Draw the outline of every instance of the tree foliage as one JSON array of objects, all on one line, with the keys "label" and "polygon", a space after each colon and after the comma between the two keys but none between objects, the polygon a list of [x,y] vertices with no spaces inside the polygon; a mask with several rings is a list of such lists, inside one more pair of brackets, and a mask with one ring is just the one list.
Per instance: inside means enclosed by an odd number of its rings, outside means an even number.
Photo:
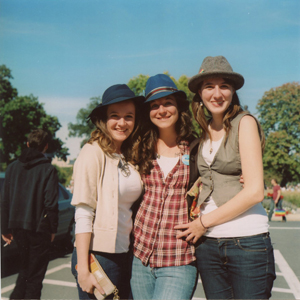
[{"label": "tree foliage", "polygon": [[52,154],[65,160],[68,153],[68,149],[63,147],[63,143],[59,138],[55,138],[55,133],[59,130],[61,126],[57,118],[53,116],[47,115],[43,107],[43,104],[39,103],[38,99],[32,95],[26,96],[17,96],[17,90],[13,88],[9,80],[12,79],[11,71],[3,65],[0,68],[0,87],[1,103],[0,107],[1,131],[0,152],[1,158],[1,162],[7,164],[16,157],[20,155],[22,150],[26,147],[27,136],[30,131],[35,128],[41,128],[46,131],[52,136],[52,140],[47,151],[47,152]]},{"label": "tree foliage", "polygon": [[91,133],[95,127],[93,123],[90,121],[88,121],[88,117],[91,112],[97,105],[101,103],[101,98],[99,97],[92,97],[86,108],[83,108],[79,110],[76,116],[76,123],[69,123],[68,125],[69,133],[69,137],[80,137],[85,139],[81,142],[81,147],[86,143],[89,138]]},{"label": "tree foliage", "polygon": [[273,88],[265,93],[258,103],[257,107],[259,114],[259,119],[266,137],[266,146],[264,156],[264,167],[268,172],[276,175],[281,181],[281,185],[285,185],[286,183],[295,181],[300,182],[300,126],[300,85],[297,81],[292,83],[288,83],[276,88]]}]

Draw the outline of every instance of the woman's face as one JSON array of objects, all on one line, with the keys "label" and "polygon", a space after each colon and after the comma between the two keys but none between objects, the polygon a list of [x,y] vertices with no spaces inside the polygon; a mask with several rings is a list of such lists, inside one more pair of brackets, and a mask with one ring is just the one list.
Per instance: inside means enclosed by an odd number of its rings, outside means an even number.
[{"label": "woman's face", "polygon": [[115,144],[118,150],[120,150],[122,143],[129,137],[132,132],[134,128],[135,122],[135,106],[133,101],[129,100],[118,103],[109,105],[107,109],[107,124],[106,122],[107,129]]},{"label": "woman's face", "polygon": [[230,84],[226,83],[224,79],[220,78],[209,78],[211,79],[204,80],[201,87],[198,92],[206,108],[210,111],[212,115],[216,115],[220,114],[223,115],[228,108],[232,101],[232,98],[235,91],[233,87]]},{"label": "woman's face", "polygon": [[179,117],[179,115],[177,103],[175,97],[171,95],[165,97],[154,100],[150,102],[150,121],[160,129],[166,129],[174,127]]}]

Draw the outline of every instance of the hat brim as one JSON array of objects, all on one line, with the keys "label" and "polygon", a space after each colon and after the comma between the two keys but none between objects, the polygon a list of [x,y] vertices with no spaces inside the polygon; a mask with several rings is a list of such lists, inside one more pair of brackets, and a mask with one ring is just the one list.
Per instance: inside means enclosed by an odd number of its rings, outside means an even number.
[{"label": "hat brim", "polygon": [[199,88],[200,83],[206,79],[214,77],[220,77],[226,79],[232,80],[234,82],[234,86],[235,90],[237,90],[241,88],[244,84],[244,80],[243,76],[238,73],[232,72],[228,73],[224,72],[207,72],[199,74],[198,74],[189,79],[188,85],[189,89],[194,93],[197,93]]},{"label": "hat brim", "polygon": [[140,101],[141,101],[141,105],[144,102],[145,98],[144,96],[136,96],[134,97],[119,97],[113,100],[108,103],[104,104],[100,103],[97,107],[93,109],[91,113],[89,114],[88,119],[89,120],[90,120],[94,123],[93,119],[99,112],[100,111],[105,107],[109,105],[119,103],[124,101],[131,100],[137,103]]},{"label": "hat brim", "polygon": [[180,90],[178,91],[167,91],[158,93],[153,95],[146,100],[145,103],[158,99],[171,95],[176,96],[178,96],[182,98],[182,100],[187,101],[187,97],[185,92]]}]

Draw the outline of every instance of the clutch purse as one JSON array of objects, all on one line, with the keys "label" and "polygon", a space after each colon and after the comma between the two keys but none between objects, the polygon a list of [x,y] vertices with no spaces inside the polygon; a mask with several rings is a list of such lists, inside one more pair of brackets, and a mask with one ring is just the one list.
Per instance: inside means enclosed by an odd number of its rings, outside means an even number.
[{"label": "clutch purse", "polygon": [[89,256],[89,263],[90,271],[94,276],[99,284],[103,289],[105,293],[104,295],[99,292],[95,287],[94,292],[94,294],[97,299],[100,300],[104,299],[109,295],[113,293],[114,295],[113,299],[116,300],[120,299],[119,295],[118,294],[118,290],[114,284],[110,280],[98,261],[95,257],[94,254],[90,253]]}]

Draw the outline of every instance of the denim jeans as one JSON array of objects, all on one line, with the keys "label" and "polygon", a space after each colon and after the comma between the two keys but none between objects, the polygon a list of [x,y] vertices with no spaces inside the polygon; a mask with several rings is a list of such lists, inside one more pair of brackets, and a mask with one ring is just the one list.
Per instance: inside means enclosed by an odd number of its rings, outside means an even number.
[{"label": "denim jeans", "polygon": [[[121,299],[127,299],[131,298],[130,286],[130,282],[132,259],[130,253],[107,253],[101,252],[91,251],[95,256],[111,281],[116,286],[119,291],[119,295]],[[79,299],[96,299],[94,295],[83,291],[80,287],[77,280],[77,272],[75,268],[77,261],[77,253],[75,247],[72,256],[72,265],[71,269],[74,276],[76,280],[78,291]],[[105,298],[108,299],[113,299],[113,294],[112,294]]]},{"label": "denim jeans", "polygon": [[179,299],[185,299],[183,300],[191,299],[195,289],[197,280],[197,270],[195,265],[191,265],[151,268],[149,265],[145,267],[138,258],[134,257],[133,260],[131,283],[132,292],[134,300],[159,299],[165,299],[163,300],[172,299],[172,300]]},{"label": "denim jeans", "polygon": [[197,265],[200,273],[205,293],[207,299],[270,299],[273,282],[276,279],[273,249],[269,235],[269,233],[265,233],[253,236],[233,238],[213,238],[201,237],[197,244],[196,249]]}]

